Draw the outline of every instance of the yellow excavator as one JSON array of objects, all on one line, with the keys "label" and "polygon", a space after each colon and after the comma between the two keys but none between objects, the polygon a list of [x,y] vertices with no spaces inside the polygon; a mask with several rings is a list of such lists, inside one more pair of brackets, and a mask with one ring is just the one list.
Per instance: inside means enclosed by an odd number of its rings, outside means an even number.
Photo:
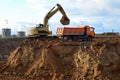
[{"label": "yellow excavator", "polygon": [[[59,11],[60,11],[63,16],[62,17],[60,20],[61,24],[66,25],[67,25],[71,22],[70,21],[66,14],[64,10],[60,4],[58,4],[52,8],[46,15],[44,18],[43,23],[44,24],[39,24],[35,26],[37,27],[31,28],[29,31],[31,32],[27,35],[30,37],[36,37],[47,36],[52,35],[52,31],[49,30],[48,25],[48,21],[53,15]],[[57,9],[56,7],[57,5]]]}]

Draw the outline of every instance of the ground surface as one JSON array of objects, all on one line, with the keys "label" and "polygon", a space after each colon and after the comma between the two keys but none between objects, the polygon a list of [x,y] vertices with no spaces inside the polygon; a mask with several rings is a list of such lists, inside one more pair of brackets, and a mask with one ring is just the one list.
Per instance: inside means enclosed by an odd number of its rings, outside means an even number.
[{"label": "ground surface", "polygon": [[65,40],[44,40],[44,41],[37,39],[26,39],[11,52],[10,55],[6,61],[1,60],[0,65],[0,79],[3,80],[120,80],[120,66],[119,68],[120,60],[120,39],[118,38],[111,38],[107,39],[97,39],[90,42],[86,42]]},{"label": "ground surface", "polygon": [[11,51],[15,50],[17,46],[19,46],[24,39],[22,38],[0,38],[0,61],[2,58],[2,60],[7,58],[9,55]]}]

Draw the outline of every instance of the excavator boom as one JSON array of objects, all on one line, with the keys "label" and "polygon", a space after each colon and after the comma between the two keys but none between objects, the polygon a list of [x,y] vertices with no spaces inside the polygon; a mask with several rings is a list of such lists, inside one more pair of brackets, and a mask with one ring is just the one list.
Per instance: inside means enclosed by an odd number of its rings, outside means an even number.
[{"label": "excavator boom", "polygon": [[[46,15],[43,22],[44,27],[46,27],[49,19],[57,12],[60,11],[63,16],[62,17],[60,21],[62,23],[60,24],[67,25],[71,22],[70,21],[66,14],[64,10],[60,4],[57,4],[57,9],[55,5]],[[56,9],[55,10],[55,8],[56,8]]]}]

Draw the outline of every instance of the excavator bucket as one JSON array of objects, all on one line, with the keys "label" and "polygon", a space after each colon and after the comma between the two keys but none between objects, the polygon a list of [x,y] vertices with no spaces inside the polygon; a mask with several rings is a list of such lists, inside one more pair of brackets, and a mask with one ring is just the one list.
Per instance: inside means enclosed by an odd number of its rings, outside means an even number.
[{"label": "excavator bucket", "polygon": [[69,25],[70,21],[69,18],[65,17],[67,16],[62,16],[61,20],[59,21],[64,25]]}]

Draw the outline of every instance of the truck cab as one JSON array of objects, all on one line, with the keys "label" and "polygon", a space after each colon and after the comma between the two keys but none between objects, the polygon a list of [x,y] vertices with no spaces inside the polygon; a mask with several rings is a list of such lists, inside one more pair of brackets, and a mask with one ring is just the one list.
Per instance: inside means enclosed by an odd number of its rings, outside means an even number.
[{"label": "truck cab", "polygon": [[84,35],[88,37],[94,38],[95,34],[94,30],[95,28],[89,26],[85,26],[84,28],[85,32],[84,30]]}]

